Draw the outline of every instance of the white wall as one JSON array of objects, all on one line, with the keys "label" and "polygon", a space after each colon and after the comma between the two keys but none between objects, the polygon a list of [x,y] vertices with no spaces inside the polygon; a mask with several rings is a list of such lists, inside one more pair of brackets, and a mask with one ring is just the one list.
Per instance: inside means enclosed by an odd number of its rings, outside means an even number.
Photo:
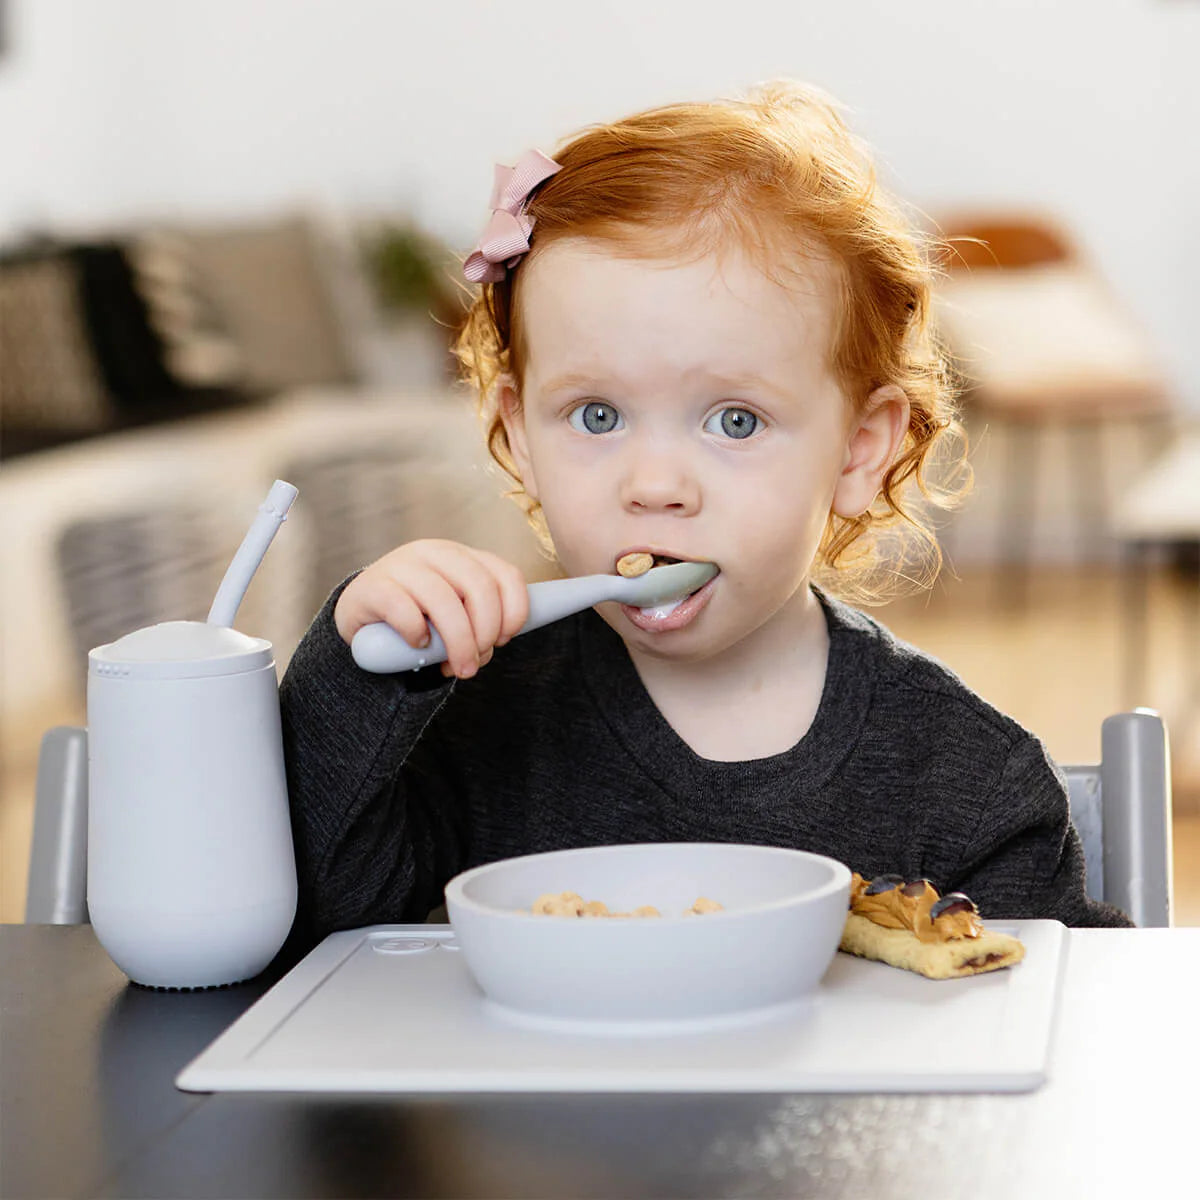
[{"label": "white wall", "polygon": [[298,202],[413,208],[428,226],[465,251],[485,213],[493,160],[510,160],[530,143],[551,150],[558,138],[583,124],[654,103],[721,94],[776,74],[804,77],[839,95],[904,195],[930,211],[960,202],[999,200],[1048,204],[1073,224],[1110,279],[1127,295],[1163,351],[1184,403],[1200,412],[1200,339],[1194,336],[1200,256],[1197,130],[1200,126],[1200,4],[1186,0],[630,0],[422,0],[108,0],[10,0],[10,49],[0,68],[0,239],[40,227],[85,226],[143,216],[246,213]]}]

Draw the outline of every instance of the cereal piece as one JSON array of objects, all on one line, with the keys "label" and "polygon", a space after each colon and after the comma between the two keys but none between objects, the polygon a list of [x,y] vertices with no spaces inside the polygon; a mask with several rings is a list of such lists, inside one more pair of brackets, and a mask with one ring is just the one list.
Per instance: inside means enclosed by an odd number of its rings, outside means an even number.
[{"label": "cereal piece", "polygon": [[617,572],[624,577],[637,577],[648,571],[653,565],[653,556],[645,552],[634,552],[623,556],[616,564]]},{"label": "cereal piece", "polygon": [[[541,915],[596,918],[637,918],[662,917],[661,912],[653,905],[642,905],[630,912],[610,911],[605,902],[598,900],[584,901],[579,893],[567,891],[560,893],[546,893],[538,897],[532,907],[532,912]],[[686,910],[683,915],[696,915],[724,910],[722,905],[705,897],[699,897],[690,909]]]},{"label": "cereal piece", "polygon": [[581,915],[584,905],[581,896],[577,893],[567,891],[558,894],[550,893],[543,894],[535,902],[532,908],[533,913],[541,915],[564,916],[576,917]]}]

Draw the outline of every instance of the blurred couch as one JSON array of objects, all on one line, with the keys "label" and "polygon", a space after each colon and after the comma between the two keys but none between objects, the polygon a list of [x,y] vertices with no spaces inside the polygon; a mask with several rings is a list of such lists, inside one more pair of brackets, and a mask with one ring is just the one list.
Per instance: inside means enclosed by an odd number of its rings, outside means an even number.
[{"label": "blurred couch", "polygon": [[293,387],[329,385],[437,384],[452,379],[451,332],[459,313],[452,256],[429,238],[407,238],[401,248],[423,252],[424,292],[403,296],[406,309],[389,308],[375,251],[383,218],[310,211],[226,222],[150,221],[128,228],[63,232],[26,237],[0,251],[0,455],[6,458],[118,430],[262,403]]},{"label": "blurred couch", "polygon": [[416,537],[451,537],[494,550],[517,562],[531,579],[554,574],[488,458],[469,398],[453,384],[449,343],[454,313],[434,306],[402,315],[381,305],[362,258],[360,230],[328,214],[292,214],[245,223],[156,225],[102,237],[42,239],[0,252],[0,576],[0,714],[9,764],[31,755],[46,724],[81,714],[88,649],[156,620],[203,619],[226,566],[275,477],[295,483],[300,495],[248,593],[235,626],[274,641],[280,672],[314,612],[339,579],[396,545]]},{"label": "blurred couch", "polygon": [[294,646],[331,588],[352,571],[406,540],[444,536],[493,550],[519,564],[530,579],[554,575],[519,509],[503,496],[504,482],[487,457],[475,415],[464,396],[450,390],[377,390],[328,387],[293,389],[257,406],[124,431],[17,458],[0,470],[0,633],[0,716],[8,727],[34,734],[83,702],[87,650],[141,626],[166,619],[204,619],[222,575],[275,477],[296,484],[300,494],[259,569],[235,621],[237,629],[273,640],[281,673]]}]

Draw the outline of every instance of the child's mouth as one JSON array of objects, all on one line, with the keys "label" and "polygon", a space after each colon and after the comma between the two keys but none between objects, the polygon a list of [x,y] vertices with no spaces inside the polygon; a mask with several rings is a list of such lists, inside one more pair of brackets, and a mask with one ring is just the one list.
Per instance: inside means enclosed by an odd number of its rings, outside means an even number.
[{"label": "child's mouth", "polygon": [[[642,608],[622,604],[621,608],[627,618],[635,627],[648,632],[663,633],[680,629],[690,624],[708,603],[717,575],[686,597],[654,606]],[[669,555],[653,554],[653,566],[657,567],[686,561]]]}]

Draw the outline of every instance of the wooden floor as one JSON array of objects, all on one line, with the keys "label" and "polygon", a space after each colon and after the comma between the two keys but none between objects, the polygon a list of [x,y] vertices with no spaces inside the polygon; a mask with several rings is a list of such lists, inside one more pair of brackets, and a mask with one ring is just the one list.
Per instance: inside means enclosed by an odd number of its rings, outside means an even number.
[{"label": "wooden floor", "polygon": [[[1059,763],[1098,762],[1101,722],[1110,713],[1139,705],[1157,708],[1167,720],[1171,741],[1174,800],[1174,858],[1177,925],[1200,925],[1200,653],[1200,587],[1195,578],[1161,568],[1150,579],[1144,685],[1132,693],[1124,681],[1131,633],[1120,574],[1111,569],[1069,570],[1038,570],[1031,578],[1027,604],[1015,608],[1002,602],[995,576],[980,569],[956,579],[948,572],[931,595],[896,602],[875,612],[895,633],[941,659],[988,700],[1038,734]],[[83,722],[77,699],[66,698],[60,710],[33,715],[24,729],[6,728],[0,738],[0,922],[22,920],[38,737],[52,724]]]}]

